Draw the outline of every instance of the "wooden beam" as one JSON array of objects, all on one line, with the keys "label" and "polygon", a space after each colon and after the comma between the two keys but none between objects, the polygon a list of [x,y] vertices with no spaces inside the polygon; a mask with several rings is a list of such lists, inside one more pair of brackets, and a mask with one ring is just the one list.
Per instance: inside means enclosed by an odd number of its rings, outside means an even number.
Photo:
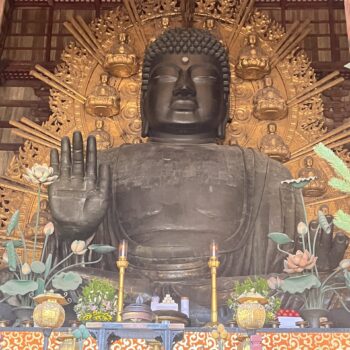
[{"label": "wooden beam", "polygon": [[32,108],[45,107],[49,108],[48,104],[47,104],[40,100],[6,100],[0,99],[0,107],[28,107]]},{"label": "wooden beam", "polygon": [[23,146],[23,143],[0,143],[0,151],[12,151],[17,152],[19,148],[19,147]]},{"label": "wooden beam", "polygon": [[9,122],[9,121],[0,120],[0,129],[13,128],[13,127]]}]

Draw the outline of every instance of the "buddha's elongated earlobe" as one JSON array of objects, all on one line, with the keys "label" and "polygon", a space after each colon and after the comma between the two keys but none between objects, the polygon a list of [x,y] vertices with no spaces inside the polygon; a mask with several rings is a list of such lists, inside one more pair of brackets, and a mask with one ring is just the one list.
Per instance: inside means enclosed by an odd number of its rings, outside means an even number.
[{"label": "buddha's elongated earlobe", "polygon": [[147,137],[149,133],[149,122],[145,119],[143,119],[142,122],[142,127],[141,136],[143,137]]}]

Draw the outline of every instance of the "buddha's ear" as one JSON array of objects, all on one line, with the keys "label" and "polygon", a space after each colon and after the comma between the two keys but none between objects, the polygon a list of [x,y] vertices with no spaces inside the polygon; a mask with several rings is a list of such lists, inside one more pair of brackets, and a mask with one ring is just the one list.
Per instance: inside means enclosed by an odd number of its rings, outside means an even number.
[{"label": "buddha's ear", "polygon": [[220,124],[217,129],[217,138],[222,139],[226,138],[225,137],[226,120],[226,117],[225,120],[221,123]]},{"label": "buddha's ear", "polygon": [[149,133],[149,125],[148,121],[144,118],[142,120],[142,125],[141,136],[143,137],[147,137]]}]

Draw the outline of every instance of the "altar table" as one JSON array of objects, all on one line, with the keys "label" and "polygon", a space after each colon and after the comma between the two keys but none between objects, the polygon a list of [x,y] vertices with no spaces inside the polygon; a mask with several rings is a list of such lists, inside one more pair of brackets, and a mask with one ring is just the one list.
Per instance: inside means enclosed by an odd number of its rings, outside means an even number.
[{"label": "altar table", "polygon": [[[211,329],[195,328],[173,328],[163,325],[149,324],[150,326],[145,334],[145,329],[135,332],[135,328],[126,327],[118,329],[111,327],[106,327],[89,329],[96,339],[92,336],[84,341],[84,350],[99,350],[97,344],[100,339],[100,349],[107,350],[108,348],[107,344],[101,345],[101,336],[103,332],[116,331],[115,333],[124,337],[115,341],[110,348],[112,350],[152,350],[145,339],[128,339],[123,336],[128,334],[129,337],[141,336],[147,334],[147,339],[154,339],[156,336],[162,338],[165,349],[182,350],[219,350],[216,340],[211,335]],[[350,350],[350,329],[261,329],[254,332],[250,331],[249,336],[256,335],[260,335],[261,339],[260,350]],[[52,332],[38,328],[0,328],[1,343],[0,350],[44,350],[44,332],[46,333],[47,339],[45,346],[48,350],[59,350],[59,343],[57,340],[57,335],[68,332],[69,328],[62,328]],[[237,349],[239,342],[236,336],[246,334],[245,330],[234,328],[226,328],[229,332],[229,337],[224,344],[224,350],[232,350]],[[179,341],[172,344],[174,338]],[[183,335],[181,340],[175,338]]]}]

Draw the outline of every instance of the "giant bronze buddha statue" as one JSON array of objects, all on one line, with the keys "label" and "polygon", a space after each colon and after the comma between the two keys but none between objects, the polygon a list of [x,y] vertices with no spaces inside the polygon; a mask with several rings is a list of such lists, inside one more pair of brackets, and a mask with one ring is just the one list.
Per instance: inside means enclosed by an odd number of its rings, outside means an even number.
[{"label": "giant bronze buddha statue", "polygon": [[[68,242],[77,239],[85,239],[95,234],[94,242],[117,246],[121,239],[128,239],[130,267],[151,280],[165,282],[193,281],[208,276],[207,262],[210,242],[214,239],[219,245],[221,266],[219,276],[238,276],[264,274],[281,271],[283,256],[277,252],[275,244],[268,240],[267,234],[274,231],[283,232],[294,238],[297,224],[303,218],[300,191],[280,182],[291,177],[289,172],[283,165],[252,149],[217,144],[217,139],[224,139],[229,103],[230,71],[227,52],[224,46],[208,32],[203,30],[178,28],[166,31],[147,48],[143,61],[141,108],[144,137],[148,137],[148,143],[130,144],[97,153],[95,138],[90,136],[87,141],[86,158],[83,153],[83,141],[80,133],[76,132],[73,137],[72,152],[69,138],[63,138],[60,161],[56,149],[51,152],[51,163],[60,178],[49,188],[50,207],[58,232]],[[104,261],[105,269],[115,270],[115,257]]]}]

